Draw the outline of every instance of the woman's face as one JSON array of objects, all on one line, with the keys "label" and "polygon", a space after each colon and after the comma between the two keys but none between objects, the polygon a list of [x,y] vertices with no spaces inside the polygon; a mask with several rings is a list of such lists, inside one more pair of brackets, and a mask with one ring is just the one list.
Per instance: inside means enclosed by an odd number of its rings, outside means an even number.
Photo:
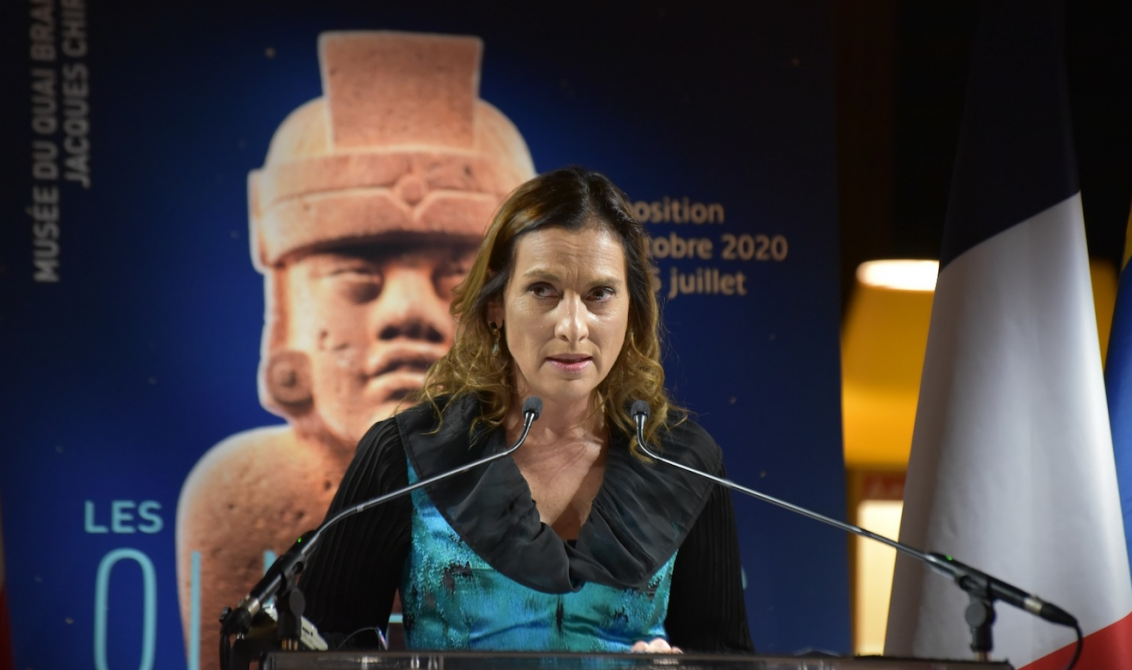
[{"label": "woman's face", "polygon": [[513,270],[501,305],[494,305],[489,313],[493,322],[502,323],[508,348],[515,361],[515,387],[520,398],[535,394],[545,401],[586,401],[616,363],[626,336],[630,303],[623,246],[615,234],[603,228],[594,226],[575,231],[558,228],[546,228],[523,235],[517,243]]}]

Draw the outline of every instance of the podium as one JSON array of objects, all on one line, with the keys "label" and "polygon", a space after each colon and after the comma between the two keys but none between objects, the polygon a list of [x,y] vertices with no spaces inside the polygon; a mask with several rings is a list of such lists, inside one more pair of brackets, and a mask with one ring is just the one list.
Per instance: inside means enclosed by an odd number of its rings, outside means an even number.
[{"label": "podium", "polygon": [[447,652],[435,651],[363,652],[271,651],[261,656],[259,670],[1013,670],[1009,663],[953,660],[904,659],[886,657],[788,656],[679,654],[612,654],[505,652]]}]

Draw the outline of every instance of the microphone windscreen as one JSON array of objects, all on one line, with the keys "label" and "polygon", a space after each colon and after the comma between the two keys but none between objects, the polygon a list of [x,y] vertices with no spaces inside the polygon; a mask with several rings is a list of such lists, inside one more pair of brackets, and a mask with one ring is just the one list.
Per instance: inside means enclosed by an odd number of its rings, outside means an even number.
[{"label": "microphone windscreen", "polygon": [[650,414],[650,409],[648,404],[642,400],[635,400],[631,407],[631,415],[635,418],[642,414],[647,421]]},{"label": "microphone windscreen", "polygon": [[522,410],[524,416],[530,413],[534,415],[532,420],[537,420],[542,410],[543,404],[540,398],[536,396],[530,396],[524,401]]}]

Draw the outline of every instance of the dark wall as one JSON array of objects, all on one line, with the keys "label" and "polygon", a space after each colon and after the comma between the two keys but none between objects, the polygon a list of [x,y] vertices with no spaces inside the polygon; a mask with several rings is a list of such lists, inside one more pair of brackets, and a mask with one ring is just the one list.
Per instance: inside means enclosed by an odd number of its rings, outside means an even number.
[{"label": "dark wall", "polygon": [[[889,0],[865,3],[839,0],[835,3],[839,134],[840,206],[842,237],[842,294],[847,299],[856,266],[866,260],[889,257],[938,257],[955,150],[963,108],[970,54],[977,28],[980,3],[969,0]],[[1132,7],[1129,3],[1077,0],[1066,3],[1066,58],[1081,189],[1090,254],[1119,264],[1132,194],[1132,43],[1126,38],[1132,28]]]}]

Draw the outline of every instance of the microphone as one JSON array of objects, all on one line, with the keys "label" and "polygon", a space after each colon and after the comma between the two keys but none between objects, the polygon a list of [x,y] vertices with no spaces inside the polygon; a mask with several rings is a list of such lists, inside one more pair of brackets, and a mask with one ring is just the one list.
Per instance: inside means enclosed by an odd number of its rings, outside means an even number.
[{"label": "microphone", "polygon": [[530,396],[523,402],[522,411],[524,420],[520,436],[514,444],[504,450],[366,501],[342,510],[322,523],[318,528],[302,534],[288,551],[278,557],[262,578],[240,602],[235,609],[226,611],[221,622],[221,636],[223,642],[231,634],[246,634],[249,630],[253,617],[261,611],[268,600],[289,587],[294,589],[296,579],[305,567],[323,532],[344,519],[447,478],[512,454],[525,442],[532,425],[542,412],[543,403],[538,397]]},{"label": "microphone", "polygon": [[636,438],[639,448],[649,457],[666,464],[707,479],[727,488],[843,530],[887,545],[926,564],[936,573],[953,579],[958,586],[972,595],[985,598],[1001,600],[1053,623],[1075,628],[1079,625],[1074,617],[1059,607],[943,554],[924,552],[908,545],[877,534],[855,525],[843,522],[710,474],[665,458],[649,448],[644,439],[644,426],[651,412],[646,401],[638,400],[631,405],[631,413],[636,426]]}]

